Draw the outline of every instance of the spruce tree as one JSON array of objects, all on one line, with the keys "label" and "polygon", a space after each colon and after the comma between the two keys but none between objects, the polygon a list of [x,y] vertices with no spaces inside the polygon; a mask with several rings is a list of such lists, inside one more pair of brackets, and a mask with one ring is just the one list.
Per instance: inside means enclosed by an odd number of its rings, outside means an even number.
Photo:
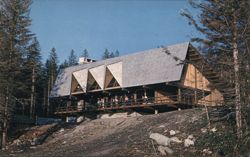
[{"label": "spruce tree", "polygon": [[47,104],[47,85],[48,81],[47,74],[47,69],[43,63],[40,70],[37,74],[35,86],[36,92],[35,91],[36,97],[36,105],[34,109],[35,109],[35,114],[38,116],[45,116],[45,111]]},{"label": "spruce tree", "polygon": [[30,41],[33,35],[29,30],[29,27],[31,23],[31,19],[29,17],[29,9],[31,2],[30,0],[22,1],[24,0],[1,0],[0,3],[0,43],[0,56],[0,76],[0,91],[1,101],[0,108],[2,131],[2,147],[5,147],[7,131],[9,122],[12,116],[13,110],[15,106],[15,100],[21,97],[23,89],[23,81],[20,74],[23,67],[24,61],[23,57],[26,54],[29,41]]},{"label": "spruce tree", "polygon": [[118,57],[120,54],[121,53],[117,50],[116,50],[114,55],[116,56],[114,57]]},{"label": "spruce tree", "polygon": [[[26,80],[30,84],[29,86],[31,90],[30,93],[30,116],[34,118],[36,106],[36,98],[35,100],[36,92],[36,87],[40,85],[36,83],[37,81],[37,79],[41,73],[41,64],[42,66],[41,60],[40,49],[40,45],[36,37],[34,37],[29,47],[29,50],[27,56],[27,62],[26,66],[29,71],[28,77],[31,78]],[[29,82],[28,80],[30,80]]]},{"label": "spruce tree", "polygon": [[[233,102],[236,112],[236,118],[237,134],[240,139],[242,136],[242,94],[247,94],[243,92],[246,84],[242,85],[242,79],[244,80],[245,76],[241,75],[241,71],[247,70],[249,72],[246,67],[249,67],[249,61],[245,62],[248,55],[249,57],[249,50],[247,41],[249,41],[249,34],[247,33],[249,30],[249,12],[250,4],[249,0],[244,0],[240,1],[236,0],[226,0],[228,1],[220,0],[207,0],[205,1],[190,1],[190,4],[195,8],[200,9],[200,13],[197,21],[187,10],[181,13],[188,18],[190,24],[194,26],[200,32],[206,37],[202,38],[194,38],[191,40],[197,42],[202,43],[201,50],[206,53],[208,61],[213,65],[226,80],[230,80],[229,85],[231,84],[234,88],[234,92],[235,96],[231,97],[231,100],[228,100],[227,103]],[[249,98],[249,93],[247,97]]]},{"label": "spruce tree", "polygon": [[52,48],[48,59],[47,61],[48,65],[48,77],[50,81],[49,80],[50,84],[50,88],[52,88],[55,82],[57,74],[58,74],[58,57],[56,51],[56,49],[54,48]]},{"label": "spruce tree", "polygon": [[50,113],[50,103],[49,98],[50,92],[52,89],[56,79],[58,72],[59,68],[58,70],[58,59],[57,55],[56,50],[55,48],[52,48],[48,59],[47,60],[45,64],[46,69],[47,85],[47,93],[46,91],[47,97],[46,96],[47,102],[47,115],[51,114]]},{"label": "spruce tree", "polygon": [[61,64],[60,63],[59,70],[61,70],[65,68],[69,67],[68,61],[67,60],[63,60],[65,61]]},{"label": "spruce tree", "polygon": [[84,49],[82,54],[81,57],[89,58],[89,54],[87,49]]},{"label": "spruce tree", "polygon": [[109,58],[114,58],[115,56],[115,55],[112,51],[109,56]]},{"label": "spruce tree", "polygon": [[110,58],[110,53],[107,48],[106,48],[102,57],[102,59],[106,59]]},{"label": "spruce tree", "polygon": [[77,65],[77,57],[73,49],[72,49],[68,58],[68,63],[67,61],[68,65],[69,66]]}]

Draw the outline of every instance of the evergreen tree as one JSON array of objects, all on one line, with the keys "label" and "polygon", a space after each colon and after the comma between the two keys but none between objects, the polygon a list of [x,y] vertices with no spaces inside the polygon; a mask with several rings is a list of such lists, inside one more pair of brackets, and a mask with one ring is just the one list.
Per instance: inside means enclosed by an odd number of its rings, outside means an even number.
[{"label": "evergreen tree", "polygon": [[115,52],[115,57],[117,57],[121,54],[120,53],[117,49]]},{"label": "evergreen tree", "polygon": [[61,64],[60,63],[59,70],[61,70],[65,68],[69,67],[68,61],[67,60],[63,60],[65,61]]},{"label": "evergreen tree", "polygon": [[114,54],[114,52],[109,52],[108,49],[105,49],[102,59],[106,59],[116,57],[120,56],[119,55],[119,51],[117,49]]},{"label": "evergreen tree", "polygon": [[[40,49],[40,45],[37,39],[38,38],[33,38],[33,39],[30,46],[29,47],[27,57],[27,61],[26,65],[29,72],[27,81],[31,90],[30,93],[30,116],[33,117],[34,117],[35,113],[35,111],[36,105],[35,107],[36,102],[35,95],[36,95],[36,91],[35,88],[40,85],[36,83],[37,81],[37,79],[41,73],[41,64],[42,66],[41,60]],[[28,81],[29,80],[31,81]]]},{"label": "evergreen tree", "polygon": [[24,63],[23,57],[27,52],[28,43],[31,39],[33,35],[29,32],[29,27],[31,23],[31,19],[29,17],[29,9],[31,2],[30,0],[22,1],[24,0],[1,0],[0,3],[0,49],[1,53],[0,60],[0,94],[1,99],[0,106],[0,113],[1,117],[0,122],[2,125],[2,147],[5,147],[6,142],[6,138],[9,121],[12,115],[15,104],[15,100],[22,96],[23,86],[23,81],[20,74]]},{"label": "evergreen tree", "polygon": [[46,91],[47,97],[46,96],[47,100],[47,114],[51,113],[50,112],[50,104],[49,99],[50,91],[51,91],[56,79],[58,72],[58,58],[56,53],[56,49],[54,48],[52,48],[48,59],[47,60],[45,66],[46,70],[47,86],[47,93]]},{"label": "evergreen tree", "polygon": [[89,54],[87,49],[84,49],[83,53],[82,53],[81,57],[89,58]]},{"label": "evergreen tree", "polygon": [[109,58],[114,58],[115,56],[115,55],[112,51],[109,56]]},{"label": "evergreen tree", "polygon": [[110,53],[107,48],[106,48],[102,57],[102,59],[106,59],[110,58]]},{"label": "evergreen tree", "polygon": [[[201,12],[198,16],[198,22],[186,11],[181,14],[188,18],[190,24],[194,25],[197,30],[203,34],[206,38],[195,38],[192,40],[202,44],[202,48],[203,52],[206,52],[207,58],[212,65],[216,68],[223,77],[230,81],[229,85],[234,86],[234,91],[235,97],[233,97],[233,101],[228,99],[228,103],[234,102],[233,105],[235,105],[236,113],[236,118],[237,134],[240,139],[242,135],[242,94],[246,95],[248,93],[243,92],[246,87],[246,83],[242,84],[242,79],[244,80],[246,76],[242,75],[241,71],[249,71],[249,61],[246,61],[246,58],[249,58],[249,48],[248,50],[249,43],[247,43],[249,37],[249,33],[247,33],[249,30],[249,12],[250,4],[249,0],[244,0],[240,1],[236,0],[229,0],[225,1],[221,0],[208,0],[204,1],[191,1],[191,5],[195,8],[199,8]],[[244,96],[249,98],[249,93],[248,96]]]},{"label": "evergreen tree", "polygon": [[49,84],[49,88],[50,90],[53,86],[55,82],[58,72],[58,57],[56,51],[56,49],[54,48],[52,48],[48,59],[46,62],[47,68],[48,81],[50,85]]},{"label": "evergreen tree", "polygon": [[45,116],[45,111],[47,104],[47,90],[48,82],[47,73],[47,69],[44,64],[42,64],[41,69],[37,74],[36,81],[36,100],[37,104],[34,109],[37,116]]},{"label": "evergreen tree", "polygon": [[68,58],[68,63],[67,61],[68,65],[69,66],[77,65],[77,56],[75,54],[74,50],[72,49]]}]

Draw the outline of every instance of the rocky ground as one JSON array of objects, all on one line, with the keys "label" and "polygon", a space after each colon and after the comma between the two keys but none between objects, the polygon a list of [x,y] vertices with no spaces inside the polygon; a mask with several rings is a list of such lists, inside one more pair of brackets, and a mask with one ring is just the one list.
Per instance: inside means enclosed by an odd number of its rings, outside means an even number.
[{"label": "rocky ground", "polygon": [[[210,128],[207,127],[206,114],[204,110],[200,109],[188,109],[190,110],[185,110],[162,113],[155,115],[151,115],[123,118],[96,119],[96,120],[82,122],[81,124],[68,126],[55,129],[55,125],[44,127],[45,128],[53,128],[55,131],[50,133],[43,143],[33,144],[26,145],[26,149],[22,148],[17,149],[10,146],[8,150],[0,152],[0,156],[81,156],[88,157],[103,156],[110,157],[114,156],[125,157],[133,157],[170,156],[233,156],[237,155],[233,148],[235,141],[234,131],[230,123],[228,121],[212,123]],[[250,149],[246,142],[245,146],[242,147],[242,156],[250,156],[249,152]],[[225,129],[227,132],[225,135]]]}]

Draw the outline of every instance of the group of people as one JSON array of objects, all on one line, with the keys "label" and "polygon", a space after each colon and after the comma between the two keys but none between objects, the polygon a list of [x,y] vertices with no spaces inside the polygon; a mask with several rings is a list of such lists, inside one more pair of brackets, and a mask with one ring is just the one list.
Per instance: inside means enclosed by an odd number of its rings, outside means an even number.
[{"label": "group of people", "polygon": [[140,103],[144,104],[145,103],[149,103],[149,101],[147,95],[143,95],[141,99],[136,100],[132,97],[134,96],[123,95],[125,96],[120,96],[108,97],[98,98],[97,101],[97,106],[100,108],[110,107],[115,106],[128,105],[132,105],[134,103]]},{"label": "group of people", "polygon": [[117,96],[109,98],[108,97],[104,98],[99,98],[97,99],[97,103],[98,107],[105,108],[103,107],[110,106],[108,107],[112,106],[110,107],[117,105],[124,105],[128,103],[129,102],[129,98],[126,94],[123,98],[123,96],[118,96],[120,97]]}]

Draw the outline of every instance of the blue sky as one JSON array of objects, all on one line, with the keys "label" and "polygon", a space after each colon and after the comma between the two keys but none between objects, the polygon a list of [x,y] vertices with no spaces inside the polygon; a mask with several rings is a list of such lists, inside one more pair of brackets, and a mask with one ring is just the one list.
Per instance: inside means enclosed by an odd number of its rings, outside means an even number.
[{"label": "blue sky", "polygon": [[160,45],[168,45],[188,41],[198,33],[195,30],[192,26],[189,26],[186,19],[179,14],[182,9],[188,9],[193,11],[186,0],[33,0],[30,15],[33,21],[32,24],[31,29],[37,36],[41,46],[43,61],[47,58],[52,47],[56,48],[60,62],[67,58],[71,50],[74,49],[78,56],[86,48],[89,52],[92,59],[100,59],[106,47],[111,51],[119,50],[121,55],[127,54],[148,49],[154,48]]}]

